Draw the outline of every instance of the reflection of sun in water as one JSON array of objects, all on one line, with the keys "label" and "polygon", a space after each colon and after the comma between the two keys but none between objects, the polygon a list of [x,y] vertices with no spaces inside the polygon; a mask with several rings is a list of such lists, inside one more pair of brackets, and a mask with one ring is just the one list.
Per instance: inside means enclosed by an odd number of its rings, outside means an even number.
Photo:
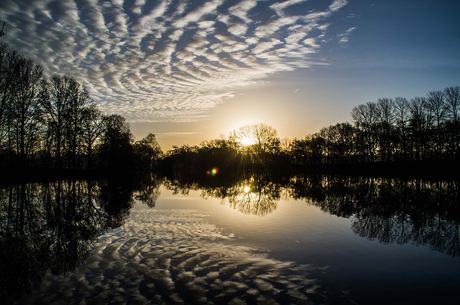
[{"label": "reflection of sun in water", "polygon": [[250,187],[249,186],[245,186],[244,188],[244,192],[247,193],[250,191]]}]

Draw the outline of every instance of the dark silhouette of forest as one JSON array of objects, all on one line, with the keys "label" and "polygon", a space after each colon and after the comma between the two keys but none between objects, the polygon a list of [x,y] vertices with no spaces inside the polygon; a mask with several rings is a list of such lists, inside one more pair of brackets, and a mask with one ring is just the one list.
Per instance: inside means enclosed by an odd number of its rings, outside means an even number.
[{"label": "dark silhouette of forest", "polygon": [[208,172],[214,175],[224,172],[252,169],[273,170],[327,170],[370,175],[382,173],[390,175],[400,172],[415,173],[439,171],[440,176],[448,174],[455,175],[460,163],[460,86],[449,87],[441,91],[430,92],[424,97],[416,97],[410,100],[398,97],[394,99],[384,98],[356,106],[351,110],[351,122],[340,123],[323,128],[319,131],[302,139],[280,139],[275,129],[264,124],[247,125],[231,132],[228,137],[206,141],[194,146],[184,145],[175,147],[164,154],[152,132],[136,143],[125,117],[116,114],[106,115],[101,112],[91,98],[86,88],[75,79],[64,75],[45,76],[41,66],[24,57],[6,44],[0,44],[0,169],[97,170],[165,170],[179,174],[183,172]]}]

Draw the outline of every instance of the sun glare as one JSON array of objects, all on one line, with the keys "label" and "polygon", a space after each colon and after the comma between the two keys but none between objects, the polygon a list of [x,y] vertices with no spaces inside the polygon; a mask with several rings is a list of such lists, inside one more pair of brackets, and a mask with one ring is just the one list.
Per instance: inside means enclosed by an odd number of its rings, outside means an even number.
[{"label": "sun glare", "polygon": [[241,142],[244,146],[248,146],[253,144],[256,142],[252,139],[247,137],[244,137],[241,141]]}]

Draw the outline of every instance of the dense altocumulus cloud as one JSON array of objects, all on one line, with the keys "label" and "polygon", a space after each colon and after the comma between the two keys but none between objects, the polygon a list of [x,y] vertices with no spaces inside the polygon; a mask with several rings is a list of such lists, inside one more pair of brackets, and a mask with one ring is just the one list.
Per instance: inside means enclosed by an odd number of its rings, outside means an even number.
[{"label": "dense altocumulus cloud", "polygon": [[[107,1],[85,0],[40,0],[34,1],[2,0],[0,4],[0,19],[7,22],[4,39],[17,48],[20,52],[42,64],[47,74],[58,73],[73,76],[87,86],[95,100],[105,112],[122,114],[132,122],[194,121],[207,116],[207,111],[220,103],[233,97],[236,88],[252,84],[276,72],[311,66],[314,61],[311,56],[318,53],[323,42],[328,40],[328,21],[332,15],[347,4],[347,0],[322,1],[322,9],[308,7],[309,2],[302,0],[275,1],[237,0],[182,1],[176,0],[147,1],[143,0],[127,1],[119,0]],[[339,38],[343,43],[347,39],[349,32]]]}]

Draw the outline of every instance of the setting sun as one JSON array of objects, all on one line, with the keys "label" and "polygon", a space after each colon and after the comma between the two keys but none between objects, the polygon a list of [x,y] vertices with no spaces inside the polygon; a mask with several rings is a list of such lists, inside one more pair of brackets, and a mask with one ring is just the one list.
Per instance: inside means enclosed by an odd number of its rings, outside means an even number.
[{"label": "setting sun", "polygon": [[245,137],[241,139],[241,143],[245,146],[253,145],[255,143],[254,139],[247,137]]}]

